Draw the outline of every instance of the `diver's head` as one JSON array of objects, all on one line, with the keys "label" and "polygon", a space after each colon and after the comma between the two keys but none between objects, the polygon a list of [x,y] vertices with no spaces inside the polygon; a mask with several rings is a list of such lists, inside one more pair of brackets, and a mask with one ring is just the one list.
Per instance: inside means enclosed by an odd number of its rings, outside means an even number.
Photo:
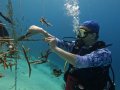
[{"label": "diver's head", "polygon": [[88,21],[86,21],[82,23],[77,31],[76,35],[77,33],[77,38],[80,39],[81,39],[86,43],[87,42],[91,42],[91,43],[96,41],[98,39],[99,35],[99,28],[100,28],[97,22],[96,22],[92,20]]}]

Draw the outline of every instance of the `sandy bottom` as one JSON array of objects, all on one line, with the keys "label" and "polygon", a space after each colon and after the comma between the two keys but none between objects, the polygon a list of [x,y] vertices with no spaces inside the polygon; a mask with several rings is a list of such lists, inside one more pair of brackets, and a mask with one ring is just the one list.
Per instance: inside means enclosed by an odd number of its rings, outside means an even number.
[{"label": "sandy bottom", "polygon": [[[42,64],[33,65],[33,63],[31,66],[32,70],[30,78],[29,77],[29,69],[27,64],[25,60],[19,60],[18,63],[17,76],[17,80],[15,80],[15,69],[13,65],[12,71],[8,68],[9,69],[4,69],[3,65],[1,63],[0,68],[0,74],[3,74],[3,77],[0,78],[0,90],[60,90],[64,90],[64,86],[63,75],[62,75],[58,77],[54,76],[52,72],[52,69],[56,67],[49,62]],[[16,84],[16,88],[18,89],[15,89],[15,81],[17,82]]]}]

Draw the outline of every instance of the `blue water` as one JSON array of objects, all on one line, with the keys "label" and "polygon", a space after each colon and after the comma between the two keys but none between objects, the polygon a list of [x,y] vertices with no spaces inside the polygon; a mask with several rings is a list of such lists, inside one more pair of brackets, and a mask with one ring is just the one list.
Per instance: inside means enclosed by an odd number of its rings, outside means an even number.
[{"label": "blue water", "polygon": [[[65,2],[65,0],[12,0],[14,16],[14,19],[18,21],[18,26],[16,30],[19,35],[21,34],[21,35],[25,33],[29,27],[29,26],[33,25],[37,25],[44,28],[47,31],[53,35],[56,36],[61,39],[66,36],[72,36],[76,35],[73,32],[73,19],[72,17],[67,15],[66,12],[66,10],[64,6]],[[120,0],[79,0],[80,15],[79,13],[80,23],[81,23],[86,20],[90,20],[92,19],[97,21],[100,25],[100,39],[105,41],[106,43],[110,43],[114,44],[108,48],[112,51],[113,63],[112,63],[115,74],[116,82],[116,90],[120,90],[120,65],[120,34],[119,36],[120,32],[120,12],[119,8],[120,4]],[[40,53],[41,51],[46,49],[49,46],[44,43],[40,41],[41,42],[23,42],[24,45],[27,46],[32,49],[31,55],[35,57],[37,57]],[[62,59],[57,56],[56,54],[52,54],[49,58],[49,60],[51,60],[60,67],[62,68],[64,63]],[[0,0],[0,11],[7,15],[7,10],[6,6],[7,4],[7,0]],[[39,21],[41,17],[45,17],[53,26],[48,28],[41,24]],[[36,36],[32,38],[41,38],[38,36]],[[4,21],[3,22],[7,23],[1,17],[0,19]],[[20,29],[21,27],[22,29],[22,30]]]}]

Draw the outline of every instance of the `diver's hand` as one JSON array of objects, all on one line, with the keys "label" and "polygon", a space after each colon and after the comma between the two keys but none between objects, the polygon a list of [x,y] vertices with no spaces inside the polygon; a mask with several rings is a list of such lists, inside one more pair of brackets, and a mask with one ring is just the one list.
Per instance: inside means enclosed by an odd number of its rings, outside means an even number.
[{"label": "diver's hand", "polygon": [[30,27],[27,33],[30,35],[39,34],[41,34],[45,37],[55,37],[53,36],[46,31],[42,28],[34,25],[30,26]]},{"label": "diver's hand", "polygon": [[57,47],[56,44],[57,43],[55,37],[48,37],[43,40],[48,43],[51,49],[54,51],[55,48]]},{"label": "diver's hand", "polygon": [[30,26],[27,33],[34,34],[38,34],[43,32],[44,30],[42,28],[35,25],[31,25],[33,26]]}]

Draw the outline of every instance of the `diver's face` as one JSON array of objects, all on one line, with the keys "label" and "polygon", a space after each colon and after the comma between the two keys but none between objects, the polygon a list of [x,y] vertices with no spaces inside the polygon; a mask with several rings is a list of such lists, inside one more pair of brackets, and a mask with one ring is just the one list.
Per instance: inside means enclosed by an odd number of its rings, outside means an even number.
[{"label": "diver's face", "polygon": [[80,27],[77,32],[77,38],[78,38],[82,39],[87,37],[88,35],[92,33],[87,27],[81,26]]},{"label": "diver's face", "polygon": [[81,40],[85,43],[87,44],[88,43],[92,43],[95,39],[96,35],[97,34],[89,31],[91,30],[81,27],[80,26],[80,30],[79,28],[77,35],[77,38]]},{"label": "diver's face", "polygon": [[96,33],[90,33],[84,38],[82,38],[82,40],[86,46],[90,46],[94,44],[96,41]]},{"label": "diver's face", "polygon": [[77,37],[79,38],[83,38],[87,37],[88,33],[85,29],[79,29],[78,32]]}]

